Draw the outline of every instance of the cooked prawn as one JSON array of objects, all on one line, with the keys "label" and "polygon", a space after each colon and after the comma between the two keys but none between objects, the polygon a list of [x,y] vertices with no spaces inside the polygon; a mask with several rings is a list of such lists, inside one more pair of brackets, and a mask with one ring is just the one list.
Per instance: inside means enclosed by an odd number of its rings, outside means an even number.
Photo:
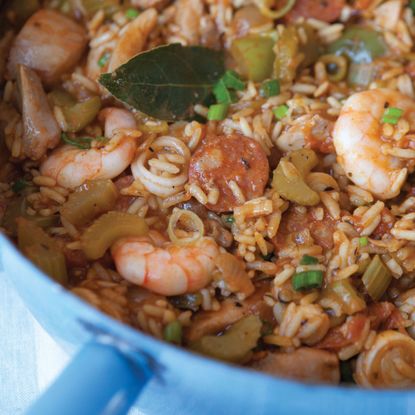
[{"label": "cooked prawn", "polygon": [[196,291],[204,287],[210,282],[215,266],[213,259],[219,254],[219,249],[214,240],[208,237],[203,237],[191,246],[179,246],[166,241],[158,232],[150,231],[149,236],[139,237],[130,237],[121,239],[114,244],[111,251],[117,270],[124,278],[133,283],[144,287],[156,293],[169,296],[182,294]]},{"label": "cooked prawn", "polygon": [[335,126],[333,134],[335,148],[339,162],[345,171],[350,180],[359,186],[369,191],[381,199],[389,199],[398,195],[404,183],[408,173],[413,170],[414,160],[409,157],[396,157],[393,151],[385,151],[385,147],[394,147],[392,143],[382,136],[382,117],[386,107],[397,107],[404,111],[402,117],[409,122],[410,130],[415,129],[415,102],[407,96],[395,91],[383,89],[376,89],[357,93],[351,96],[344,105]]},{"label": "cooked prawn", "polygon": [[105,137],[110,138],[116,133],[121,134],[116,143],[115,149],[110,142],[108,146],[101,148],[81,149],[68,145],[64,145],[53,152],[41,166],[40,170],[42,175],[53,177],[59,185],[68,188],[74,188],[82,184],[87,180],[96,179],[110,179],[116,177],[128,167],[134,158],[136,149],[136,140],[137,134],[129,134],[128,129],[132,129],[136,128],[136,121],[132,114],[127,110],[116,108],[105,108],[98,117],[105,120]]}]

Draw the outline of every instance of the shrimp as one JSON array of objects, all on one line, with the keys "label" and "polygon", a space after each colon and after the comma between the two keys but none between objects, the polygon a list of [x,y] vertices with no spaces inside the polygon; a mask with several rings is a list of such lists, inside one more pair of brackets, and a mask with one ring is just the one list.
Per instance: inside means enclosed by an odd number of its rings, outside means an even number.
[{"label": "shrimp", "polygon": [[357,93],[353,95],[347,100],[342,109],[333,131],[334,146],[337,154],[338,161],[351,181],[383,200],[392,198],[398,195],[406,179],[408,172],[413,171],[414,157],[399,155],[403,152],[408,155],[414,151],[395,148],[382,135],[382,126],[381,119],[387,106],[400,108],[404,111],[402,117],[409,122],[410,130],[415,129],[415,102],[407,96],[395,91],[384,89],[376,89]]},{"label": "shrimp", "polygon": [[210,281],[215,268],[214,259],[219,253],[218,245],[210,237],[203,237],[191,246],[178,246],[166,241],[162,235],[155,231],[151,231],[147,236],[122,238],[113,245],[111,252],[117,269],[121,276],[133,283],[144,287],[151,291],[163,295],[172,296],[196,291],[206,286]]},{"label": "shrimp", "polygon": [[136,121],[132,114],[127,110],[116,108],[105,108],[99,115],[100,118],[105,120],[105,136],[111,138],[115,133],[122,134],[114,148],[108,148],[108,146],[102,148],[80,149],[69,145],[65,145],[55,150],[42,164],[40,168],[40,174],[54,178],[60,186],[68,188],[74,188],[83,184],[86,180],[99,179],[110,179],[116,177],[128,167],[134,158],[136,150],[136,139],[137,135],[129,134],[124,130],[136,128]]}]

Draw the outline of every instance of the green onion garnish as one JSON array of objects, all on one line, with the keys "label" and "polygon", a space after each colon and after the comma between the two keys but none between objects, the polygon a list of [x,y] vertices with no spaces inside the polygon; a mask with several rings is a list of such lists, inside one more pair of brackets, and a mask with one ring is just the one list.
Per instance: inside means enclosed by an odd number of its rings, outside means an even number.
[{"label": "green onion garnish", "polygon": [[134,19],[139,15],[139,11],[133,8],[128,8],[125,13],[125,17],[129,19],[129,20],[133,20]]},{"label": "green onion garnish", "polygon": [[235,94],[233,91],[229,91],[226,86],[223,80],[224,79],[220,79],[215,85],[213,89],[213,92],[215,96],[217,103],[222,104],[230,104],[235,101]]},{"label": "green onion garnish", "polygon": [[311,265],[318,264],[318,259],[312,256],[306,255],[304,255],[300,261],[300,265]]},{"label": "green onion garnish", "polygon": [[288,111],[289,110],[287,105],[283,104],[273,109],[273,112],[276,118],[280,120],[281,119],[285,117],[287,115]]},{"label": "green onion garnish", "polygon": [[390,124],[395,125],[397,124],[404,111],[402,109],[394,107],[390,107],[386,109],[382,118],[382,122]]},{"label": "green onion garnish", "polygon": [[261,96],[268,98],[274,96],[276,96],[280,94],[280,84],[278,80],[275,79],[273,80],[264,81],[261,86],[259,91]]},{"label": "green onion garnish", "polygon": [[224,82],[226,87],[232,89],[239,91],[244,90],[245,88],[245,84],[241,79],[239,75],[234,71],[230,70],[227,70],[222,78]]},{"label": "green onion garnish", "polygon": [[227,223],[231,224],[235,222],[235,220],[234,216],[231,215],[224,218],[225,223]]},{"label": "green onion garnish", "polygon": [[163,334],[164,340],[173,343],[180,345],[182,341],[182,327],[179,321],[175,320],[176,321],[171,322],[165,326]]},{"label": "green onion garnish", "polygon": [[61,140],[67,144],[71,145],[80,149],[90,149],[91,147],[91,142],[95,140],[102,141],[108,140],[106,139],[108,138],[99,136],[97,137],[78,137],[74,139],[73,139],[66,134],[66,133],[62,132],[61,136]]},{"label": "green onion garnish", "polygon": [[410,0],[409,3],[409,7],[412,11],[412,12],[415,16],[415,0]]},{"label": "green onion garnish", "polygon": [[109,59],[111,55],[110,52],[106,52],[102,54],[102,55],[98,61],[98,66],[101,68],[105,66]]},{"label": "green onion garnish", "polygon": [[368,237],[360,237],[359,240],[359,246],[362,247],[366,247],[368,244]]},{"label": "green onion garnish", "polygon": [[306,290],[314,288],[321,288],[323,281],[323,271],[306,271],[299,273],[295,274],[292,279],[292,283],[293,289],[297,291]]},{"label": "green onion garnish", "polygon": [[216,104],[209,107],[207,118],[211,121],[220,121],[227,117],[226,116],[228,111],[229,104],[222,103],[220,104]]},{"label": "green onion garnish", "polygon": [[23,190],[25,189],[28,184],[25,180],[21,179],[18,179],[11,187],[12,191],[15,193],[19,193]]}]

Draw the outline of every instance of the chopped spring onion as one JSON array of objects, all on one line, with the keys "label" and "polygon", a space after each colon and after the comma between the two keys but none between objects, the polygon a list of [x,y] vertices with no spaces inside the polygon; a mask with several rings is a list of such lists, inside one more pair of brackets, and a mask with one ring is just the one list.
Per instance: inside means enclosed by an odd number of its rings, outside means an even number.
[{"label": "chopped spring onion", "polygon": [[289,109],[287,105],[283,104],[273,109],[273,112],[276,118],[279,120],[283,119],[287,114]]},{"label": "chopped spring onion", "polygon": [[[197,214],[189,210],[175,208],[171,216],[170,215],[167,231],[170,239],[174,244],[179,245],[186,245],[191,244],[195,242],[204,236],[204,225],[202,221]],[[190,235],[186,237],[180,237],[176,235],[176,228],[178,228],[179,223],[183,225],[189,233]]]},{"label": "chopped spring onion", "polygon": [[228,110],[229,105],[227,104],[221,103],[223,104],[215,104],[210,106],[208,112],[208,117],[207,115],[208,120],[213,121],[220,121],[226,118],[226,117]]},{"label": "chopped spring onion", "polygon": [[300,265],[311,265],[318,264],[318,259],[312,256],[306,255],[304,255],[300,261]]},{"label": "chopped spring onion", "polygon": [[27,186],[28,184],[25,180],[21,179],[18,179],[11,187],[12,191],[15,193],[19,193],[24,190]]},{"label": "chopped spring onion", "polygon": [[234,71],[230,70],[227,70],[222,78],[224,83],[227,88],[233,89],[237,91],[240,91],[245,89],[245,84],[241,79],[239,75]]},{"label": "chopped spring onion", "polygon": [[412,12],[415,16],[415,0],[410,0],[409,3],[409,7],[412,11]]},{"label": "chopped spring onion", "polygon": [[231,224],[235,222],[235,219],[233,215],[228,215],[230,216],[225,217],[224,221],[226,222],[224,223],[228,223]]},{"label": "chopped spring onion", "polygon": [[164,329],[163,336],[164,340],[168,342],[180,345],[182,342],[182,327],[179,321],[175,320],[167,324]]},{"label": "chopped spring onion", "polygon": [[111,56],[111,53],[107,51],[102,54],[97,63],[100,68],[103,68],[109,60]]},{"label": "chopped spring onion", "polygon": [[402,109],[394,107],[390,107],[385,110],[382,120],[383,123],[388,123],[393,125],[397,124],[404,111]]},{"label": "chopped spring onion", "polygon": [[65,142],[67,144],[71,145],[80,149],[90,149],[91,147],[91,142],[94,140],[103,141],[107,140],[106,138],[101,136],[95,137],[78,137],[74,139],[70,137],[65,133],[61,133],[61,140]]},{"label": "chopped spring onion", "polygon": [[276,10],[272,9],[271,5],[275,2],[267,0],[255,0],[255,3],[259,9],[262,14],[267,17],[274,19],[279,19],[286,15],[294,6],[296,1],[294,0],[286,0],[284,6]]},{"label": "chopped spring onion", "polygon": [[278,80],[274,79],[272,80],[264,81],[261,86],[260,91],[260,95],[267,98],[279,95],[280,91],[280,84]]},{"label": "chopped spring onion", "polygon": [[235,101],[235,96],[234,91],[229,91],[225,84],[224,79],[220,79],[216,84],[213,89],[213,93],[215,96],[217,103],[222,104],[230,104]]},{"label": "chopped spring onion", "polygon": [[323,275],[322,271],[306,271],[297,274],[293,276],[292,280],[292,284],[293,288],[297,291],[306,290],[314,288],[321,288],[323,281]]},{"label": "chopped spring onion", "polygon": [[133,8],[128,8],[125,13],[125,17],[130,20],[132,20],[136,18],[139,15],[139,11]]},{"label": "chopped spring onion", "polygon": [[365,285],[367,291],[371,298],[375,301],[379,300],[383,295],[387,289],[392,279],[392,275],[390,271],[377,254],[372,260],[362,277],[363,284]]},{"label": "chopped spring onion", "polygon": [[362,247],[366,247],[368,244],[368,237],[360,237],[359,240],[359,246]]}]

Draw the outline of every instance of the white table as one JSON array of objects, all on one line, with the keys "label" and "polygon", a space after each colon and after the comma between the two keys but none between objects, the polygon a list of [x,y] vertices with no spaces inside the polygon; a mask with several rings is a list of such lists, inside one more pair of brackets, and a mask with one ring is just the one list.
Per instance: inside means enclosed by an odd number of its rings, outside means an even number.
[{"label": "white table", "polygon": [[68,361],[68,356],[50,337],[39,325],[27,310],[18,296],[13,289],[4,273],[0,272],[0,415],[13,415],[22,414],[27,407],[44,388],[58,375]]}]

